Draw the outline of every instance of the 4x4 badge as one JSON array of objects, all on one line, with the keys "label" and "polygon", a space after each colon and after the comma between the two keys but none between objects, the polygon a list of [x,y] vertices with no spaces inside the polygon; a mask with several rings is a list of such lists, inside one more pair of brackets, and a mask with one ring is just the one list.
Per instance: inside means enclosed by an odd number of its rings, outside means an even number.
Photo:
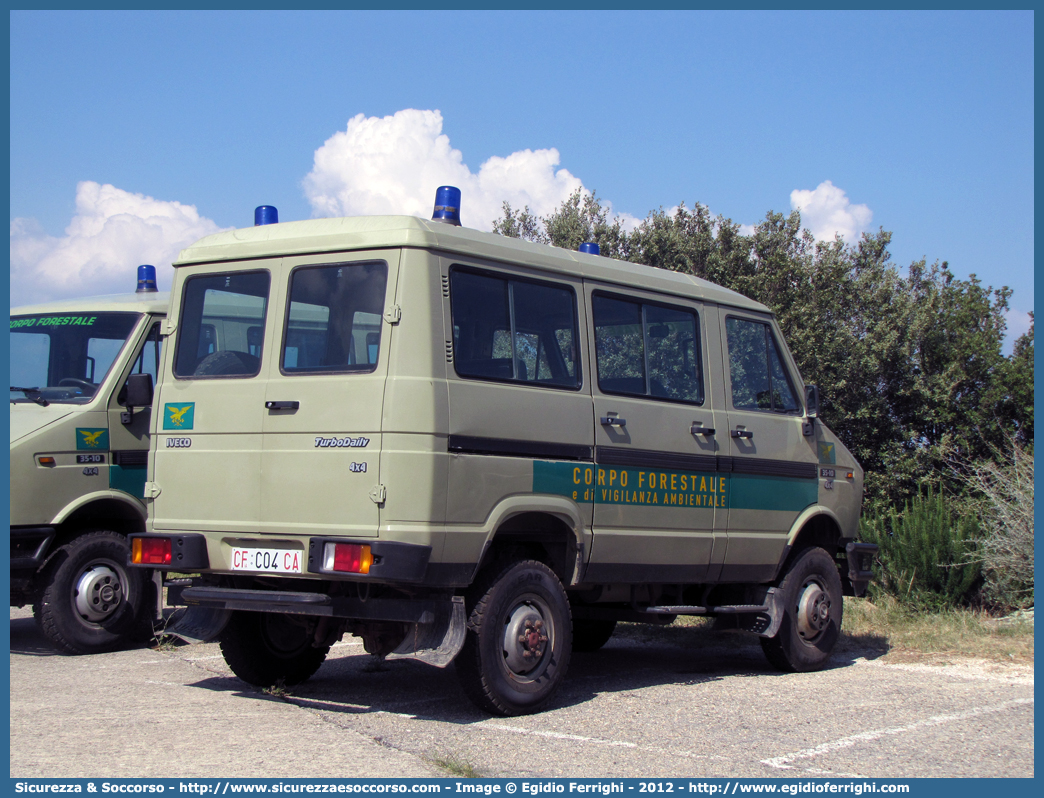
[{"label": "4x4 badge", "polygon": [[167,403],[164,405],[163,420],[163,430],[192,430],[194,423],[194,402],[187,403]]}]

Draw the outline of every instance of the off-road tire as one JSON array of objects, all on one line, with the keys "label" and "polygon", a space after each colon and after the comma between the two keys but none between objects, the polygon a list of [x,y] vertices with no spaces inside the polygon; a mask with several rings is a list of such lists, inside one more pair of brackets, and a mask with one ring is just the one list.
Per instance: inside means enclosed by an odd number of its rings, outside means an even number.
[{"label": "off-road tire", "polygon": [[493,714],[508,716],[537,712],[551,699],[565,677],[572,649],[570,607],[562,582],[546,564],[532,560],[495,563],[485,570],[465,595],[468,617],[465,643],[455,662],[458,679],[465,694],[478,707]]},{"label": "off-road tire", "polygon": [[219,637],[221,651],[227,663],[235,675],[247,683],[261,687],[268,687],[279,684],[287,686],[296,685],[310,678],[321,666],[329,651],[329,646],[313,647],[311,634],[285,614],[235,611]]},{"label": "off-road tire", "polygon": [[842,585],[837,567],[832,557],[823,548],[804,549],[792,562],[778,586],[783,594],[785,611],[778,633],[770,638],[761,638],[761,646],[769,662],[782,672],[806,672],[820,669],[826,664],[839,637],[843,613]]},{"label": "off-road tire", "polygon": [[617,621],[613,620],[574,619],[572,633],[572,648],[573,652],[588,653],[598,651],[608,642],[614,632]]},{"label": "off-road tire", "polygon": [[127,567],[130,549],[125,536],[109,531],[94,531],[80,535],[57,550],[38,577],[39,590],[33,606],[34,616],[44,635],[64,653],[84,655],[110,651],[133,641],[147,640],[151,637],[150,606],[154,591],[148,571]]}]

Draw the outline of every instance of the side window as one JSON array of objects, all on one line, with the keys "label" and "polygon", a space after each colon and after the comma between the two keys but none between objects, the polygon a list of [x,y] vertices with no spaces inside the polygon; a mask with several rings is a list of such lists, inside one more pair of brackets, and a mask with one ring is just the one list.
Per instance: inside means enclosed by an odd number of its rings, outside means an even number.
[{"label": "side window", "polygon": [[160,326],[157,322],[152,327],[142,346],[131,372],[133,374],[139,374],[146,373],[152,375],[154,385],[157,380],[158,363],[160,359],[162,343],[160,333]]},{"label": "side window", "polygon": [[785,369],[779,347],[769,325],[763,322],[729,316],[726,320],[726,331],[729,355],[732,401],[733,406],[738,409],[762,410],[792,413],[800,410],[793,387]]},{"label": "side window", "polygon": [[592,300],[599,388],[602,392],[652,397],[698,404],[703,402],[702,366],[699,354],[697,315],[690,310],[647,303],[596,293]]},{"label": "side window", "polygon": [[577,339],[577,318],[575,293],[569,286],[515,279],[493,274],[468,271],[453,267],[450,280],[453,327],[454,364],[457,374],[464,377],[535,384],[551,387],[573,389],[580,387],[580,360],[575,343]]},{"label": "side window", "polygon": [[[153,324],[136,357],[129,374],[151,374],[154,387],[157,381],[158,365],[160,359],[162,343],[160,332],[160,323]],[[123,406],[127,392],[126,382],[122,387],[117,397],[117,402]]]},{"label": "side window", "polygon": [[249,377],[259,373],[262,353],[262,342],[271,275],[265,271],[191,277],[185,282],[174,367],[174,375],[182,378]]},{"label": "side window", "polygon": [[387,280],[387,264],[383,262],[298,267],[291,274],[289,301],[280,368],[286,374],[341,372],[371,372],[376,368],[380,347],[381,327]]}]

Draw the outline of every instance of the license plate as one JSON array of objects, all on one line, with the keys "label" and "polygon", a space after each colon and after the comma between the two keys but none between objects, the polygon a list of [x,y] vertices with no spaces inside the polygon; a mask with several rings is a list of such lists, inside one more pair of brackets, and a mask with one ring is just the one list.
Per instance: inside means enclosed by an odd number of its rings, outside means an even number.
[{"label": "license plate", "polygon": [[297,550],[237,547],[232,549],[231,556],[232,570],[271,573],[303,573],[302,564],[302,552]]}]

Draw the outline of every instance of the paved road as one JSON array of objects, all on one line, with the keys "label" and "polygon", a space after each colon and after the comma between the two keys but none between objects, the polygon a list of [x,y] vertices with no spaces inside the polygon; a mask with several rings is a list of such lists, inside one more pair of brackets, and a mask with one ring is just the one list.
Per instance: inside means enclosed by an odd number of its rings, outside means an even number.
[{"label": "paved road", "polygon": [[41,638],[27,610],[11,610],[11,777],[325,777],[450,776],[437,762],[452,761],[490,777],[698,777],[954,777],[1033,776],[1033,669],[963,661],[946,664],[896,663],[876,652],[840,652],[823,673],[782,675],[768,667],[755,640],[675,628],[645,634],[639,626],[615,636],[601,652],[574,656],[567,681],[551,709],[539,715],[512,719],[490,718],[467,704],[452,672],[409,662],[375,663],[352,637],[338,645],[313,679],[280,698],[256,690],[232,676],[214,643],[157,650],[137,649],[90,657],[61,657]]}]

